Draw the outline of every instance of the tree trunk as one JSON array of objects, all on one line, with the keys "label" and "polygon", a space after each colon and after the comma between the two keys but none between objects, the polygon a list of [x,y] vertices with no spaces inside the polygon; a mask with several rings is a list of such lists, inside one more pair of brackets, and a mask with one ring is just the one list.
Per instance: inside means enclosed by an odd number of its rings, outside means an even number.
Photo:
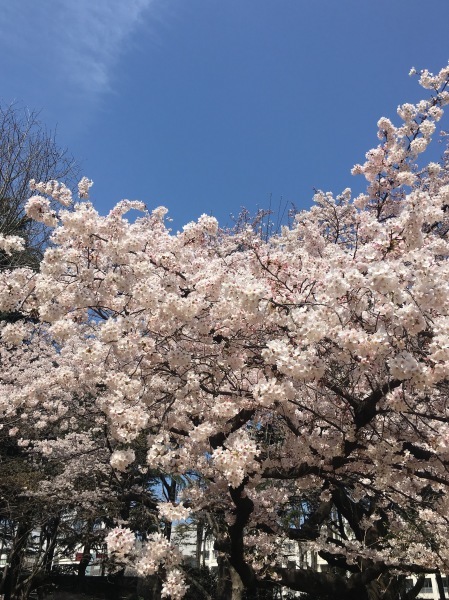
[{"label": "tree trunk", "polygon": [[162,583],[158,576],[152,577],[149,584],[149,592],[148,597],[152,600],[160,600],[161,596],[162,587]]},{"label": "tree trunk", "polygon": [[231,576],[232,591],[231,600],[242,600],[243,590],[244,592],[244,587],[241,579],[236,570],[231,566],[229,566],[230,578]]},{"label": "tree trunk", "polygon": [[244,589],[245,589],[241,579],[236,570],[230,565],[226,558],[219,556],[217,557],[218,567],[218,577],[216,595],[216,600],[242,600]]},{"label": "tree trunk", "polygon": [[[204,525],[201,519],[197,521],[196,532],[196,551],[195,558],[196,568],[199,569],[201,568],[201,556],[203,548],[203,541]],[[203,561],[204,563],[204,558]]]},{"label": "tree trunk", "polygon": [[440,571],[438,571],[435,573],[440,599],[441,600],[446,600],[445,595],[443,582],[442,577]]},{"label": "tree trunk", "polygon": [[83,555],[81,560],[78,566],[78,576],[83,577],[85,576],[86,572],[86,570],[90,562],[91,558],[90,552],[91,550],[90,544],[91,543],[87,542],[84,547],[83,550]]},{"label": "tree trunk", "polygon": [[216,588],[217,600],[232,600],[232,584],[227,560],[222,555],[218,555],[217,558],[218,567],[217,576],[217,590]]},{"label": "tree trunk", "polygon": [[56,548],[57,536],[60,520],[59,516],[52,519],[47,523],[46,548],[44,559],[44,569],[46,574],[50,575],[54,558],[55,550]]},{"label": "tree trunk", "polygon": [[[176,501],[177,489],[177,485],[176,480],[172,479],[170,484],[165,483],[164,486],[166,490],[167,497],[169,502],[173,503]],[[169,542],[170,541],[172,532],[172,522],[167,521],[164,531],[165,536]]]},{"label": "tree trunk", "polygon": [[78,577],[84,577],[86,573],[87,568],[91,560],[91,555],[92,537],[91,535],[93,527],[93,522],[90,518],[86,522],[86,536],[84,539],[84,544],[81,561],[78,566],[77,573]]},{"label": "tree trunk", "polygon": [[22,565],[23,557],[23,553],[26,547],[30,531],[28,522],[24,521],[18,525],[12,550],[9,557],[9,564],[5,568],[5,576],[3,590],[0,590],[4,595],[4,600],[20,600],[21,595],[19,577]]}]

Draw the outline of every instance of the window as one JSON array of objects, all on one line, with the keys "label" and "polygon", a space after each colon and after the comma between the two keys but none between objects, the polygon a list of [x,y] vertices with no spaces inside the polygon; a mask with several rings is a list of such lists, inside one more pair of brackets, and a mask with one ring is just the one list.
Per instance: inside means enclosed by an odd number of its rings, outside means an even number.
[{"label": "window", "polygon": [[424,579],[424,583],[422,588],[421,593],[428,594],[434,593],[433,592],[432,582],[431,578],[427,577]]}]

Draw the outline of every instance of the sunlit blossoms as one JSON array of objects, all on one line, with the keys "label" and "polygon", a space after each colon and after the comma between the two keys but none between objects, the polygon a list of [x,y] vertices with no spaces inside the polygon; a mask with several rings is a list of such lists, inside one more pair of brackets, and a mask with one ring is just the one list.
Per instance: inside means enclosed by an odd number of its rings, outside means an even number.
[{"label": "sunlit blossoms", "polygon": [[57,220],[56,216],[54,212],[51,208],[51,204],[49,199],[39,195],[31,197],[28,201],[26,205],[27,214],[31,218],[35,220],[43,223],[48,226],[54,226],[57,224]]},{"label": "sunlit blossoms", "polygon": [[162,590],[162,597],[170,597],[174,600],[181,600],[185,594],[187,588],[183,574],[177,567],[181,560],[181,554],[168,540],[159,534],[152,534],[148,541],[136,547],[134,533],[128,528],[117,528],[110,531],[105,539],[108,550],[118,564],[125,564],[134,569],[138,575],[145,577],[155,575],[163,565],[166,572],[165,581]]},{"label": "sunlit blossoms", "polygon": [[135,546],[135,535],[129,528],[117,528],[110,531],[105,539],[109,552],[116,555],[121,558],[125,557],[133,551]]},{"label": "sunlit blossoms", "polygon": [[110,460],[111,466],[120,471],[125,471],[127,466],[132,463],[135,459],[135,454],[133,450],[127,450],[125,451],[115,450],[111,456]]},{"label": "sunlit blossoms", "polygon": [[88,200],[89,196],[89,192],[90,188],[93,184],[93,182],[86,177],[83,177],[80,181],[78,185],[78,194],[80,198],[81,199]]},{"label": "sunlit blossoms", "polygon": [[191,509],[185,507],[180,504],[176,506],[170,503],[162,503],[158,505],[158,512],[161,517],[166,519],[172,521],[184,520],[188,518],[191,512]]},{"label": "sunlit blossoms", "polygon": [[3,250],[6,254],[10,255],[14,251],[18,251],[23,250],[24,246],[24,241],[21,237],[14,235],[5,236],[0,233],[0,250]]},{"label": "sunlit blossoms", "polygon": [[[33,179],[29,182],[29,186],[32,191],[36,191],[44,195],[46,195],[56,200],[61,204],[68,207],[72,201],[72,193],[70,189],[66,187],[63,183],[53,180],[46,182],[37,182]],[[86,185],[85,178],[79,183],[83,188]]]}]

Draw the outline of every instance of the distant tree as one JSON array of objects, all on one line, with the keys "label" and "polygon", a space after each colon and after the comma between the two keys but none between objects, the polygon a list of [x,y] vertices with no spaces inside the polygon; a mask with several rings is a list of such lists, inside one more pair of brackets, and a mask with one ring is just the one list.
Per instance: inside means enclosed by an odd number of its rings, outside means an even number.
[{"label": "distant tree", "polygon": [[18,236],[24,240],[24,249],[20,251],[15,250],[9,254],[0,249],[0,269],[19,266],[30,266],[36,269],[42,256],[43,249],[48,240],[49,228],[45,225],[28,218],[24,210],[24,206],[30,194],[29,184],[31,180],[40,181],[58,180],[63,181],[69,186],[74,183],[79,170],[76,162],[66,149],[58,145],[55,132],[46,129],[39,119],[39,114],[15,104],[0,107],[0,235],[5,236]]}]

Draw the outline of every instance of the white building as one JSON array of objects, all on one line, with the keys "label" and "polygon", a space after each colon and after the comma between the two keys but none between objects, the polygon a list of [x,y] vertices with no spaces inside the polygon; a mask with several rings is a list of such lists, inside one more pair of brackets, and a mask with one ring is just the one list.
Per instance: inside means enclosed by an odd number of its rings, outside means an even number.
[{"label": "white building", "polygon": [[[440,600],[440,596],[436,579],[436,576],[433,574],[428,574],[425,578],[423,586],[417,598],[425,600]],[[445,596],[448,597],[449,592],[448,579],[446,576],[442,576],[443,583]],[[407,581],[409,589],[416,583],[417,578],[415,577],[410,577]]]}]

